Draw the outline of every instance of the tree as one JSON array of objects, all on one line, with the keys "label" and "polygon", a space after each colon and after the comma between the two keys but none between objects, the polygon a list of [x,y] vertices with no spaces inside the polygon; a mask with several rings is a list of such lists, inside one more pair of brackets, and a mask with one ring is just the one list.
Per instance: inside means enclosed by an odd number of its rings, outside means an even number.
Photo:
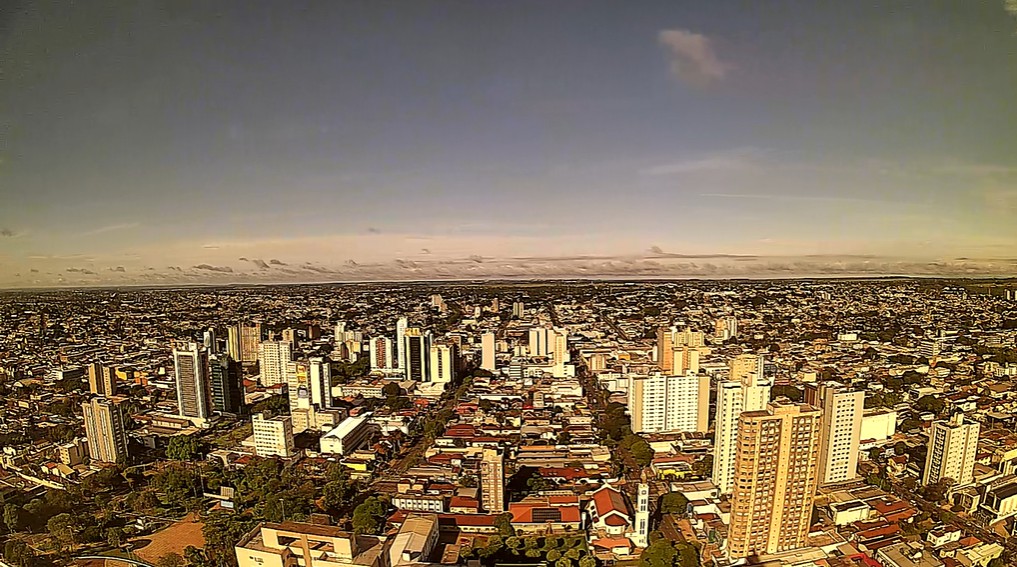
[{"label": "tree", "polygon": [[36,563],[36,557],[32,549],[25,543],[19,540],[12,539],[7,541],[3,549],[3,560],[16,567],[33,567]]},{"label": "tree", "polygon": [[660,539],[653,543],[643,551],[640,557],[640,567],[674,567],[678,556],[678,552],[675,548],[670,540],[664,539]]},{"label": "tree", "polygon": [[678,492],[671,492],[664,495],[661,500],[661,505],[660,509],[662,513],[671,514],[685,514],[689,501],[684,495]]},{"label": "tree", "polygon": [[571,441],[571,434],[567,431],[561,431],[557,436],[556,443],[559,445],[568,445]]},{"label": "tree", "polygon": [[924,498],[932,502],[937,503],[941,502],[945,497],[950,487],[953,483],[952,479],[944,478],[937,482],[927,485],[923,489]]},{"label": "tree", "polygon": [[16,504],[10,503],[6,503],[3,508],[3,521],[8,530],[12,533],[16,532],[21,526],[21,509]]},{"label": "tree", "polygon": [[937,414],[941,413],[945,408],[945,401],[932,395],[926,395],[919,398],[916,403],[917,408],[925,412],[931,412]]},{"label": "tree", "polygon": [[774,400],[779,397],[786,397],[795,402],[802,402],[804,395],[803,391],[793,386],[779,384],[771,387],[771,392],[770,399]]},{"label": "tree", "polygon": [[402,392],[398,382],[393,381],[386,383],[382,390],[382,392],[385,397],[388,398],[398,397]]},{"label": "tree", "polygon": [[579,567],[597,567],[597,562],[595,558],[591,555],[587,555],[579,560]]},{"label": "tree", "polygon": [[120,547],[125,539],[125,533],[122,528],[115,526],[106,529],[106,541],[109,546],[116,548]]},{"label": "tree", "polygon": [[872,461],[876,461],[882,454],[882,449],[879,447],[873,447],[868,450],[868,459]]},{"label": "tree", "polygon": [[67,513],[61,513],[50,518],[47,522],[47,528],[51,536],[62,546],[66,543],[75,541],[78,527],[75,518]]},{"label": "tree", "polygon": [[208,515],[202,528],[202,533],[205,540],[204,553],[212,564],[220,566],[236,566],[236,560],[234,546],[241,537],[252,529],[256,523],[250,516],[240,516],[224,512],[215,512]]},{"label": "tree", "polygon": [[562,557],[561,551],[557,549],[550,549],[546,555],[546,560],[549,562],[555,562]]},{"label": "tree", "polygon": [[515,530],[511,523],[512,515],[511,513],[504,513],[497,516],[494,522],[495,527],[498,529],[499,533],[502,537],[509,537],[515,535]]},{"label": "tree", "polygon": [[185,564],[184,559],[179,553],[171,552],[161,557],[156,564],[157,567],[184,567]]},{"label": "tree", "polygon": [[378,498],[371,496],[355,508],[352,521],[355,534],[378,534],[383,526],[383,521],[385,513],[385,506]]},{"label": "tree", "polygon": [[714,459],[712,454],[708,452],[705,456],[693,463],[692,468],[695,474],[701,477],[706,477],[712,474],[713,463]]},{"label": "tree", "polygon": [[200,454],[200,444],[197,438],[189,435],[178,435],[170,438],[166,451],[166,457],[170,459],[182,461],[191,461],[196,459]]},{"label": "tree", "polygon": [[328,510],[339,510],[351,504],[357,493],[356,484],[341,480],[335,480],[325,484],[323,488],[323,503]]}]

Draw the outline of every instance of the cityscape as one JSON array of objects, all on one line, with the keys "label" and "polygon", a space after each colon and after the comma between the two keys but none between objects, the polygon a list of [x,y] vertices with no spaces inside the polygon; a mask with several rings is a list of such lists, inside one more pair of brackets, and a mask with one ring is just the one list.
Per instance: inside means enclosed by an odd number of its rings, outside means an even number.
[{"label": "cityscape", "polygon": [[849,281],[607,282],[584,281],[264,286],[16,292],[2,295],[0,481],[5,531],[4,563],[19,566],[103,562],[119,556],[138,565],[323,566],[552,565],[556,567],[744,565],[1009,566],[1017,549],[1017,436],[1014,432],[1017,370],[1017,285],[1009,281],[886,279]]},{"label": "cityscape", "polygon": [[1017,567],[1017,0],[760,1],[588,0],[174,0],[0,1],[0,567]]}]

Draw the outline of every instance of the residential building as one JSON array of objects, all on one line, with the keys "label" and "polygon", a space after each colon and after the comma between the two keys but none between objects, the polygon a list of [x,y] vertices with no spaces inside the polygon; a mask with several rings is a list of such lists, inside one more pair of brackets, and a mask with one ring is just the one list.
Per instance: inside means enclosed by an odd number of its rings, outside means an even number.
[{"label": "residential building", "polygon": [[435,344],[430,347],[430,381],[437,383],[449,383],[453,381],[455,368],[454,364],[453,349],[453,345],[443,344]]},{"label": "residential building", "polygon": [[492,448],[484,448],[480,464],[480,485],[483,509],[490,514],[497,514],[505,511],[504,483],[504,457],[500,451]]},{"label": "residential building", "polygon": [[292,348],[290,343],[285,341],[262,341],[258,348],[258,355],[260,375],[260,382],[262,386],[273,386],[279,384],[287,383],[287,371],[289,363],[292,362]]},{"label": "residential building", "polygon": [[819,467],[819,485],[824,485],[848,481],[856,478],[864,407],[864,392],[845,388],[836,383],[807,384],[805,388],[805,402],[822,410],[821,441]]},{"label": "residential building", "polygon": [[730,557],[739,558],[783,552],[805,547],[810,526],[814,498],[818,483],[821,412],[810,405],[778,402],[767,404],[766,410],[742,412],[739,418],[736,458],[728,549]]},{"label": "residential building", "polygon": [[390,371],[394,368],[392,340],[386,337],[375,337],[370,342],[370,362],[372,370],[384,372]]},{"label": "residential building", "polygon": [[710,378],[705,375],[697,375],[669,376],[657,373],[649,376],[636,376],[631,379],[628,404],[632,420],[632,430],[637,433],[682,432],[704,432],[708,431],[709,393]]},{"label": "residential building", "polygon": [[743,411],[758,411],[764,409],[770,398],[771,382],[762,376],[762,358],[754,355],[740,355],[729,362],[729,379],[718,383],[713,472],[712,479],[723,494],[730,494],[734,479],[739,417]]},{"label": "residential building", "polygon": [[96,397],[82,404],[85,431],[90,457],[93,461],[109,463],[123,463],[128,457],[128,441],[126,425],[126,416],[123,403],[124,398],[114,398]]},{"label": "residential building", "polygon": [[262,413],[252,415],[253,434],[256,454],[260,457],[266,457],[277,456],[287,458],[293,456],[295,452],[294,436],[291,417],[287,415],[281,415],[268,418]]},{"label": "residential building", "polygon": [[482,335],[481,340],[481,369],[493,372],[496,370],[496,340],[495,333],[491,332],[487,332]]},{"label": "residential building", "polygon": [[405,334],[408,327],[408,321],[406,317],[402,317],[397,320],[396,327],[396,334],[395,341],[397,369],[405,373],[406,371],[406,357],[404,339]]},{"label": "residential building", "polygon": [[174,349],[173,353],[175,370],[178,415],[188,419],[197,425],[202,426],[206,424],[211,414],[211,389],[208,377],[208,365],[207,352],[197,344],[192,342]]},{"label": "residential building", "polygon": [[117,392],[116,371],[114,367],[97,362],[88,365],[88,377],[89,389],[92,394],[103,396],[115,396]]},{"label": "residential building", "polygon": [[951,479],[955,485],[964,485],[972,482],[980,427],[978,422],[965,423],[963,414],[957,413],[948,420],[935,421],[930,428],[928,450],[922,482],[925,485],[933,484],[947,478]]}]

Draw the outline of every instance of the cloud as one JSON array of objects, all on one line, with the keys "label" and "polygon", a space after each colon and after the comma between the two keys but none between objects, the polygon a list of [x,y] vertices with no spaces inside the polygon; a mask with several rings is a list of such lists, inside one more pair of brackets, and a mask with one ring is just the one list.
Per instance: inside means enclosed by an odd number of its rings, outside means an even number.
[{"label": "cloud", "polygon": [[12,230],[8,228],[0,228],[0,237],[12,237],[16,236],[16,233]]},{"label": "cloud", "polygon": [[711,40],[704,35],[681,29],[661,30],[658,35],[658,42],[666,51],[669,58],[670,71],[675,77],[684,82],[697,86],[706,86],[725,78],[733,66],[720,60],[714,52]]},{"label": "cloud", "polygon": [[182,268],[178,266],[169,266],[168,269],[172,271],[182,272]]},{"label": "cloud", "polygon": [[85,275],[98,275],[94,271],[82,268],[68,268],[64,271],[71,273],[79,273]]},{"label": "cloud", "polygon": [[135,221],[131,223],[122,223],[100,227],[81,233],[81,236],[90,236],[123,230],[127,230],[139,227],[141,225]]},{"label": "cloud", "polygon": [[431,250],[427,248],[421,248],[421,252],[424,254],[431,254]]},{"label": "cloud", "polygon": [[208,271],[223,273],[233,273],[233,268],[226,266],[214,266],[207,264],[200,264],[193,267],[194,269]]},{"label": "cloud", "polygon": [[119,266],[115,267],[110,267],[109,270],[113,272],[125,273],[127,271],[126,270],[124,266]]},{"label": "cloud", "polygon": [[288,264],[277,259],[270,259],[268,263],[272,265],[279,266],[287,266]]},{"label": "cloud", "polygon": [[639,170],[640,175],[657,176],[716,171],[734,171],[748,169],[753,165],[743,159],[736,157],[713,156],[704,158],[688,160],[656,165]]},{"label": "cloud", "polygon": [[371,234],[380,234],[382,231],[380,229],[373,227],[367,227],[367,232]]},{"label": "cloud", "polygon": [[269,268],[268,264],[264,261],[260,259],[249,259],[245,257],[240,257],[239,260],[249,262],[253,264],[261,270],[268,270]]},{"label": "cloud", "polygon": [[30,271],[32,273],[39,273],[39,270],[37,269],[31,268]]},{"label": "cloud", "polygon": [[250,260],[246,257],[239,257],[238,260],[241,261],[248,261]]}]

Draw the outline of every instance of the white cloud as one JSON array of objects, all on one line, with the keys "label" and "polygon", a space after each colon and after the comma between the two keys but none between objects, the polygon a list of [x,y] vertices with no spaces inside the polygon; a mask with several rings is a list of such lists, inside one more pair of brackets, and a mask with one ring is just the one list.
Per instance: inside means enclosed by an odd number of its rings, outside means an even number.
[{"label": "white cloud", "polygon": [[670,71],[677,78],[685,82],[699,86],[705,86],[724,79],[733,66],[719,59],[714,51],[711,40],[704,35],[681,29],[661,30],[658,35],[658,42],[666,49],[670,62]]},{"label": "white cloud", "polygon": [[136,222],[131,223],[125,223],[103,226],[82,233],[81,236],[88,236],[129,229],[137,228],[140,224]]}]

